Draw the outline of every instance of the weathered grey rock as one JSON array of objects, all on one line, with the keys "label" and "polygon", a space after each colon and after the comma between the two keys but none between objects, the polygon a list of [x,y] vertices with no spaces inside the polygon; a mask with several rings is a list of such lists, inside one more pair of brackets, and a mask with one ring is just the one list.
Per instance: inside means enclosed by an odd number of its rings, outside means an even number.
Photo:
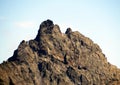
[{"label": "weathered grey rock", "polygon": [[76,31],[77,32],[73,32],[69,27],[65,33],[61,33],[60,29],[58,25],[54,25],[52,21],[51,20],[47,20],[43,22],[42,22],[38,31],[38,33],[35,39],[33,40],[27,41],[23,40],[18,47],[14,52],[13,56],[9,58],[9,59],[1,64],[0,65],[0,85],[114,85],[120,85],[120,70],[115,66],[110,64],[107,60],[105,56],[99,46],[92,41],[92,40]]}]

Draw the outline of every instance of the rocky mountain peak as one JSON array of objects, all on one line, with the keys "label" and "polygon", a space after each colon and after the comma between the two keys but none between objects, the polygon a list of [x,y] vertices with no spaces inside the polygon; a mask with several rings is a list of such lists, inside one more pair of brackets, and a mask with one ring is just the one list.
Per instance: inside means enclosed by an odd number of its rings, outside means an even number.
[{"label": "rocky mountain peak", "polygon": [[39,27],[38,33],[35,40],[39,40],[40,38],[40,37],[48,35],[52,35],[55,34],[53,35],[61,34],[61,33],[60,29],[58,25],[54,25],[53,21],[52,21],[48,19],[49,20],[43,21],[40,25],[40,29]]},{"label": "rocky mountain peak", "polygon": [[23,40],[18,47],[14,52],[13,56],[11,57],[6,61],[1,64],[0,65],[0,85],[114,85],[119,85],[120,83],[120,69],[119,69],[115,66],[110,64],[107,60],[106,56],[102,53],[102,51],[99,46],[92,41],[92,40],[87,37],[86,37],[77,31],[73,32],[71,28],[68,28],[65,33],[61,33],[60,28],[58,25],[54,25],[53,21],[52,21],[48,19],[48,20],[42,22],[38,31],[38,33],[35,39],[27,41]]},{"label": "rocky mountain peak", "polygon": [[66,32],[64,33],[67,34],[68,34],[72,32],[72,29],[71,28],[67,28]]},{"label": "rocky mountain peak", "polygon": [[54,25],[53,21],[52,21],[48,19],[48,20],[42,22],[40,26],[41,30],[43,28],[49,28],[47,29],[51,28],[51,30],[54,26]]}]

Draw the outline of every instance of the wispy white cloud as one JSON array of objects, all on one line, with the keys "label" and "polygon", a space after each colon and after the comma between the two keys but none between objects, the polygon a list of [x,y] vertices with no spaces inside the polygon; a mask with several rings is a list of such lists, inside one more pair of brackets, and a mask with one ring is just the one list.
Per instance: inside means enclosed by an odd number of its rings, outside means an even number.
[{"label": "wispy white cloud", "polygon": [[15,22],[14,25],[18,27],[25,28],[34,27],[35,26],[35,22],[29,21],[22,21],[20,22]]}]

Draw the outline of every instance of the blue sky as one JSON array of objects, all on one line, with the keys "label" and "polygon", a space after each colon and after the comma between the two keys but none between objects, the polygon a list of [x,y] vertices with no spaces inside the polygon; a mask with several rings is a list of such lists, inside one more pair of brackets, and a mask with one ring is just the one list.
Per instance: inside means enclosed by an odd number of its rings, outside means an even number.
[{"label": "blue sky", "polygon": [[59,24],[60,28],[61,26],[61,30],[63,33],[66,29],[66,28],[70,27],[75,31],[77,30],[81,33],[90,38],[96,43],[100,46],[103,52],[106,56],[109,62],[115,65],[117,65],[120,69],[120,62],[119,64],[120,58],[120,37],[119,39],[120,33],[120,0],[58,0],[8,0],[0,0],[0,63],[4,60],[6,60],[13,55],[14,50],[18,48],[19,43],[23,40],[27,40],[34,39],[37,33],[39,26],[41,22],[47,19],[49,19],[53,20],[55,24]]}]

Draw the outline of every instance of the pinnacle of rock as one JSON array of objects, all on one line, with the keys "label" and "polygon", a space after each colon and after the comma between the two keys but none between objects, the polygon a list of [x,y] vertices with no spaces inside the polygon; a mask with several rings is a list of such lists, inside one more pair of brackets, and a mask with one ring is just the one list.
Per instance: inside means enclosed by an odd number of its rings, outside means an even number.
[{"label": "pinnacle of rock", "polygon": [[68,28],[65,33],[61,33],[60,27],[57,25],[53,23],[53,21],[48,19],[48,20],[42,22],[38,31],[38,33],[35,38],[35,39],[27,41],[23,40],[18,47],[14,52],[13,56],[11,57],[6,61],[1,64],[0,65],[0,85],[120,85],[120,69],[113,65],[108,62],[105,55],[102,52],[102,51],[98,45],[93,42],[90,38],[86,37],[77,31],[72,31],[72,29]]}]

